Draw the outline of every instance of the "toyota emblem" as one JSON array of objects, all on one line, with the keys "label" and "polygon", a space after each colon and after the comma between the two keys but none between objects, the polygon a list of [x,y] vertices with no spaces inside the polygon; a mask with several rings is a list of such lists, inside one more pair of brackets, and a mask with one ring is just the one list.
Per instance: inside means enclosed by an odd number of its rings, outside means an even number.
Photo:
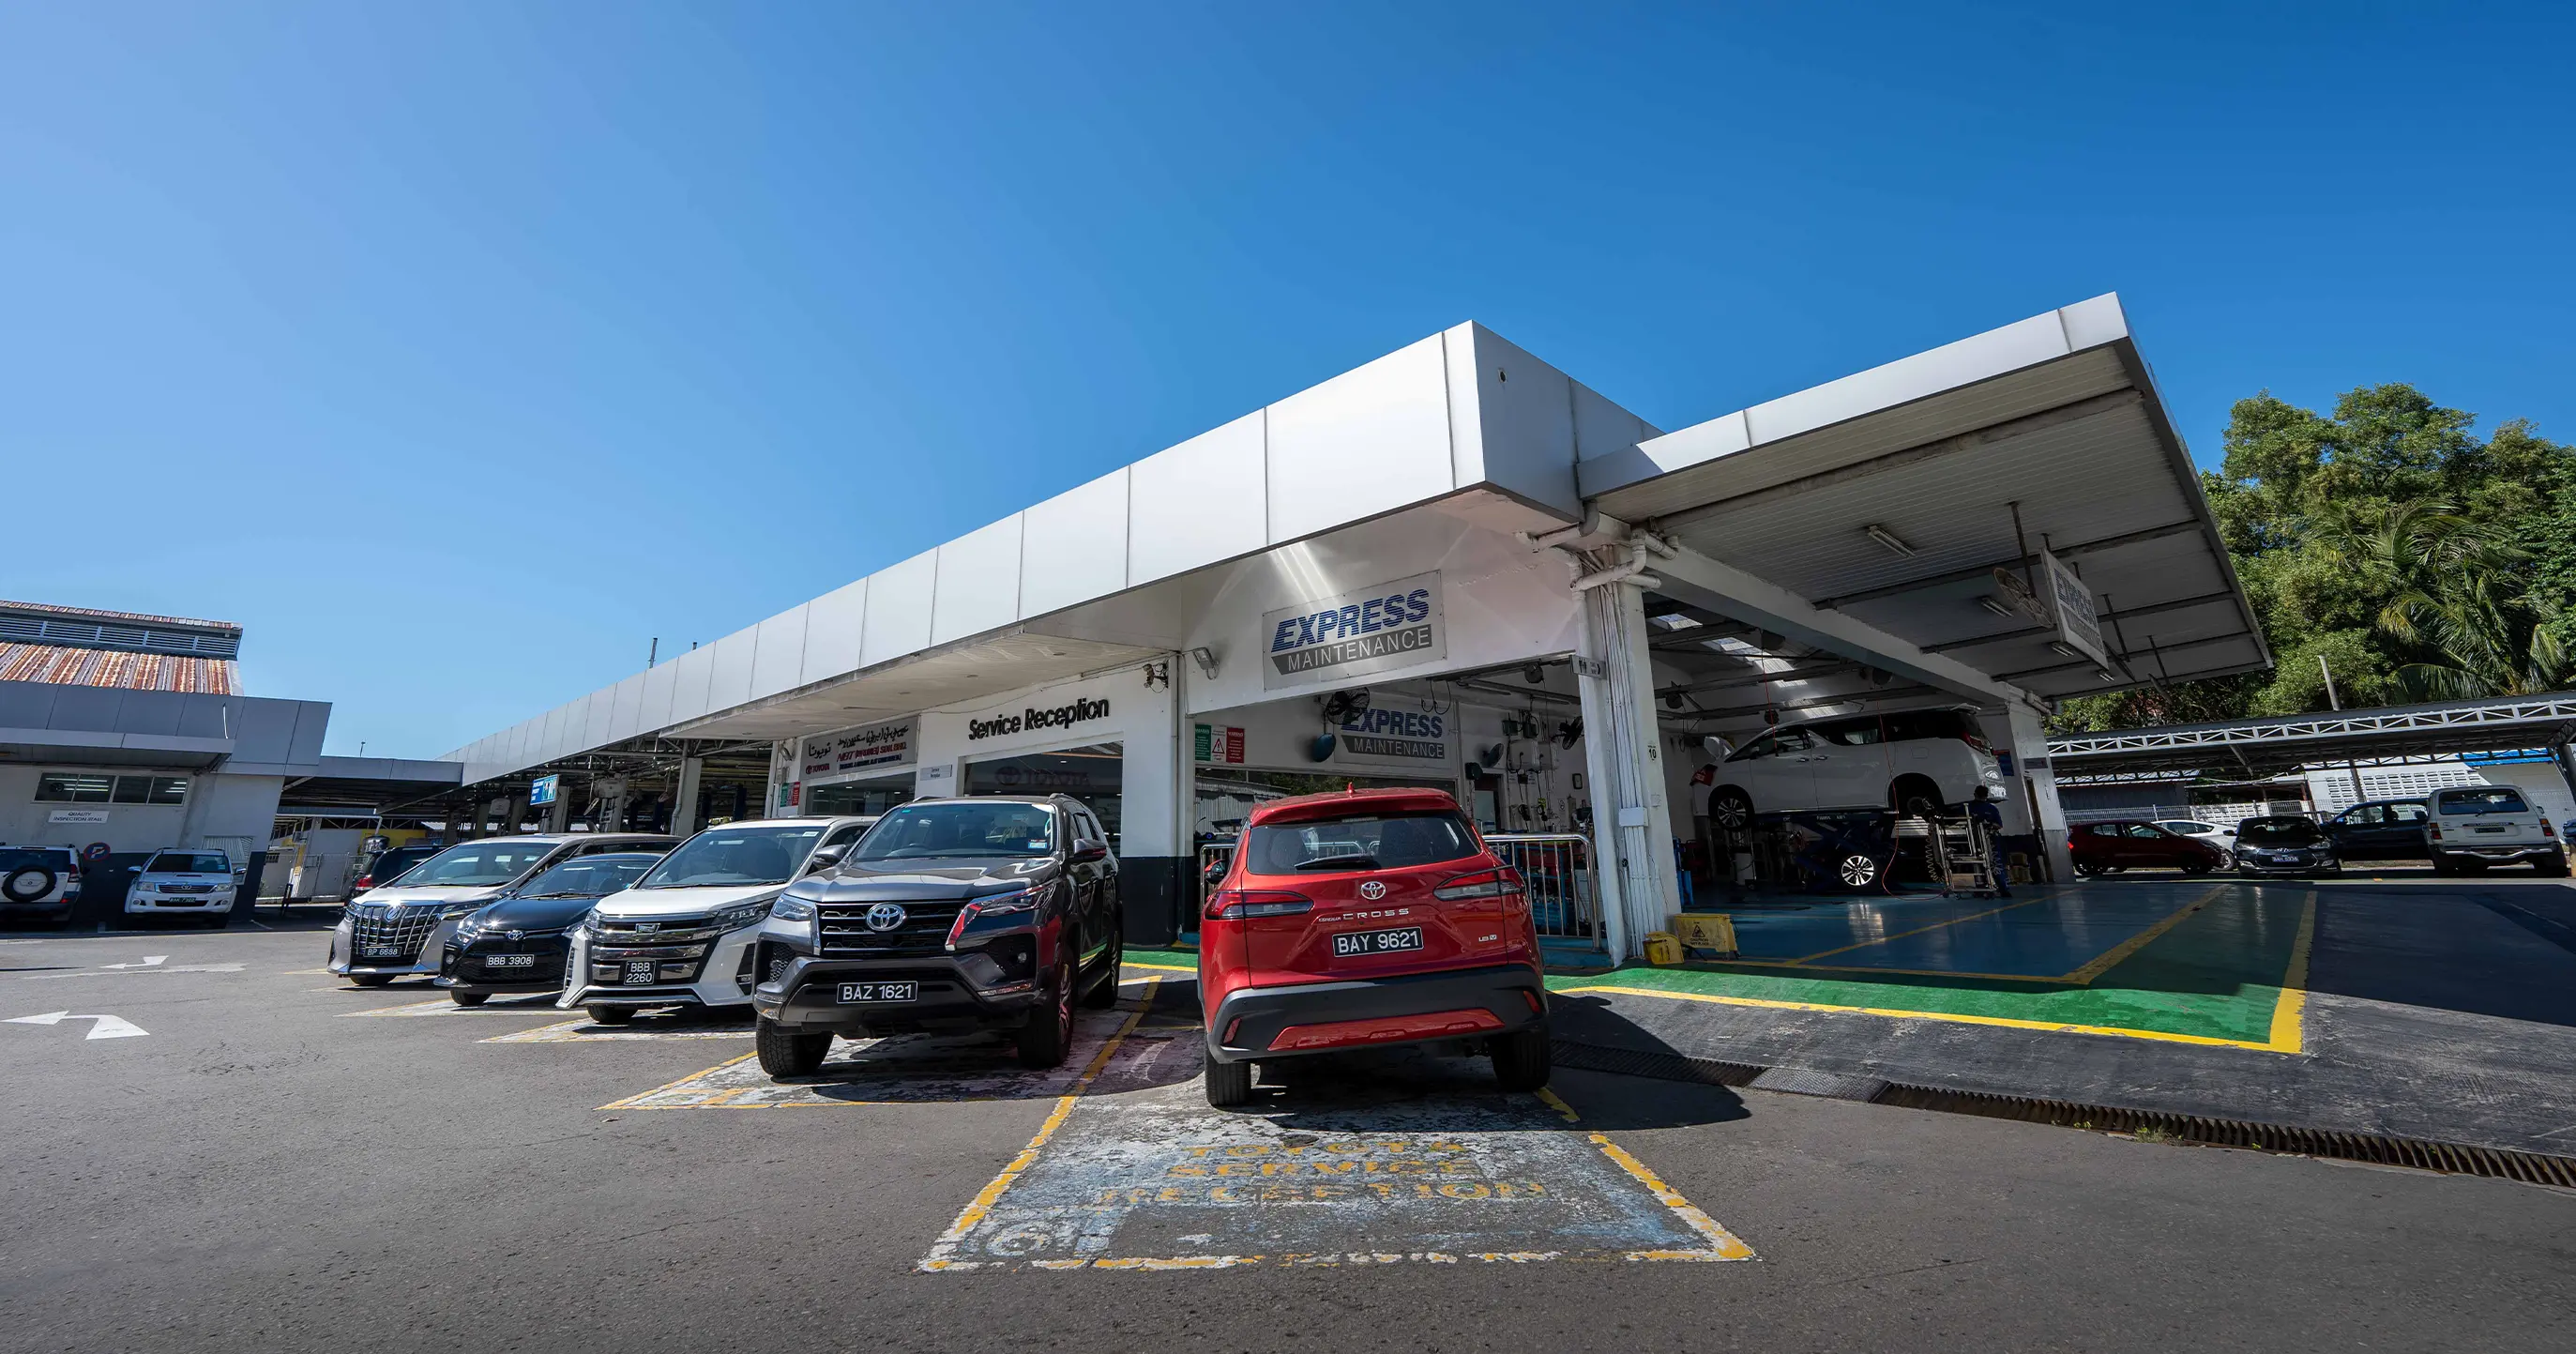
[{"label": "toyota emblem", "polygon": [[508,940],[516,942],[523,939],[525,935],[524,930],[518,930],[514,929],[505,933]]},{"label": "toyota emblem", "polygon": [[870,930],[876,932],[890,932],[901,926],[906,917],[906,911],[901,906],[891,903],[881,903],[871,907],[865,915],[865,923]]},{"label": "toyota emblem", "polygon": [[644,921],[636,923],[634,929],[640,933],[652,933],[659,931],[661,923],[657,921]]},{"label": "toyota emblem", "polygon": [[1372,880],[1361,883],[1357,891],[1363,899],[1374,901],[1383,898],[1387,892],[1387,886],[1381,881]]}]

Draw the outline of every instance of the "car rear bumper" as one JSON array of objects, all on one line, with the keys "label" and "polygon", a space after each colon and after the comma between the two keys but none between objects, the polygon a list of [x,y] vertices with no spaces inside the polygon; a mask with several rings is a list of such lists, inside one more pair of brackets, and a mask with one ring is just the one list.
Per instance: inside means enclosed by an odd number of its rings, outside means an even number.
[{"label": "car rear bumper", "polygon": [[2435,856],[2497,864],[2529,863],[2563,858],[2564,853],[2555,842],[2525,843],[2496,846],[2447,846],[2437,849]]},{"label": "car rear bumper", "polygon": [[1547,996],[1538,970],[1517,964],[1374,979],[1237,989],[1224,998],[1205,1024],[1208,1054],[1224,1063],[1354,1048],[1504,1035],[1544,1021]]}]

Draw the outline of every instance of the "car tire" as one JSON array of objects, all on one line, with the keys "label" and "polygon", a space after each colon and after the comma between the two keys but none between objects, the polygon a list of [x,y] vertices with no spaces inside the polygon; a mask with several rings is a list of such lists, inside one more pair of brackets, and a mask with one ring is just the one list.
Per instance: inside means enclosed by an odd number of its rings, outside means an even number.
[{"label": "car tire", "polygon": [[1069,962],[1062,967],[1049,987],[1049,999],[1028,1011],[1017,1034],[1017,1056],[1022,1065],[1034,1069],[1050,1069],[1061,1066],[1071,1048],[1078,968]]},{"label": "car tire", "polygon": [[1114,932],[1102,965],[1103,970],[1092,987],[1082,995],[1081,1004],[1085,1009],[1105,1009],[1114,1007],[1118,999],[1123,972],[1123,914],[1115,914],[1112,919],[1113,925],[1122,929]]},{"label": "car tire", "polygon": [[1489,1041],[1489,1051],[1497,1084],[1504,1092],[1534,1092],[1548,1084],[1552,1071],[1552,1039],[1548,1026],[1544,1022]]},{"label": "car tire", "polygon": [[346,976],[351,983],[360,988],[380,988],[392,983],[393,975],[383,974],[351,974]]},{"label": "car tire", "polygon": [[2085,878],[2091,877],[2099,873],[2099,867],[2089,862],[2079,860],[2072,863],[2072,869],[2077,876]]},{"label": "car tire", "polygon": [[1867,889],[1879,884],[1880,864],[1872,857],[1863,853],[1847,853],[1837,864],[1837,874],[1844,887],[1854,889]]},{"label": "car tire", "polygon": [[1747,792],[1733,786],[1726,786],[1714,791],[1710,801],[1710,816],[1714,825],[1728,833],[1743,834],[1749,832],[1756,812]]},{"label": "car tire", "polygon": [[2569,878],[2570,870],[2568,861],[2563,857],[2553,860],[2540,860],[2534,862],[2535,873],[2541,877],[2558,878]]},{"label": "car tire", "polygon": [[1901,816],[1936,818],[1942,816],[1946,807],[1936,783],[1922,777],[1909,776],[1891,783],[1888,804]]},{"label": "car tire", "polygon": [[1220,1061],[1213,1053],[1204,1053],[1204,1083],[1207,1102],[1213,1107],[1222,1108],[1240,1107],[1251,1099],[1255,1064],[1249,1061],[1233,1062]]},{"label": "car tire", "polygon": [[762,1070],[773,1078],[809,1076],[816,1072],[826,1059],[833,1037],[830,1032],[793,1032],[766,1017],[756,1019],[755,1036],[757,1060]]},{"label": "car tire", "polygon": [[593,1023],[602,1025],[619,1026],[632,1023],[638,1014],[634,1007],[593,1004],[583,1008]]},{"label": "car tire", "polygon": [[60,881],[60,876],[52,870],[39,867],[27,867],[12,872],[0,880],[0,896],[13,903],[25,904],[36,902],[52,892]]},{"label": "car tire", "polygon": [[454,1004],[460,1007],[476,1007],[484,1005],[489,999],[489,993],[467,991],[451,989],[449,994]]}]

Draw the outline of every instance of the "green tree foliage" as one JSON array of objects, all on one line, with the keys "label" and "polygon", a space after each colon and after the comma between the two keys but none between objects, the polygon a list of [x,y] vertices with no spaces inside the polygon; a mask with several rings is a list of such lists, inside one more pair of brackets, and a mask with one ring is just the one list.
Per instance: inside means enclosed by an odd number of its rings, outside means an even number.
[{"label": "green tree foliage", "polygon": [[2407,384],[2352,389],[2325,416],[2262,393],[2233,406],[2221,471],[2201,477],[2218,526],[2278,663],[2272,672],[2068,700],[2055,723],[2070,731],[2291,714],[2329,708],[2322,656],[2347,707],[2523,693],[2576,686],[2576,448],[2542,438],[2527,421],[2509,421],[2481,441],[2472,414],[2440,406]]}]

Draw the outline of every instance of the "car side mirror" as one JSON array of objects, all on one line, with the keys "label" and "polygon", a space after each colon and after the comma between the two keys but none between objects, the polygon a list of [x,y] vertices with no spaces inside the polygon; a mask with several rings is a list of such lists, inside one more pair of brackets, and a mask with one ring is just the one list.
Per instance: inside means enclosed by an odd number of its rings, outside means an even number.
[{"label": "car side mirror", "polygon": [[1107,859],[1109,855],[1107,843],[1094,839],[1080,839],[1074,845],[1070,859],[1075,862],[1089,862]]},{"label": "car side mirror", "polygon": [[847,853],[847,846],[835,845],[817,849],[809,859],[805,873],[810,874],[831,868],[839,863]]}]

